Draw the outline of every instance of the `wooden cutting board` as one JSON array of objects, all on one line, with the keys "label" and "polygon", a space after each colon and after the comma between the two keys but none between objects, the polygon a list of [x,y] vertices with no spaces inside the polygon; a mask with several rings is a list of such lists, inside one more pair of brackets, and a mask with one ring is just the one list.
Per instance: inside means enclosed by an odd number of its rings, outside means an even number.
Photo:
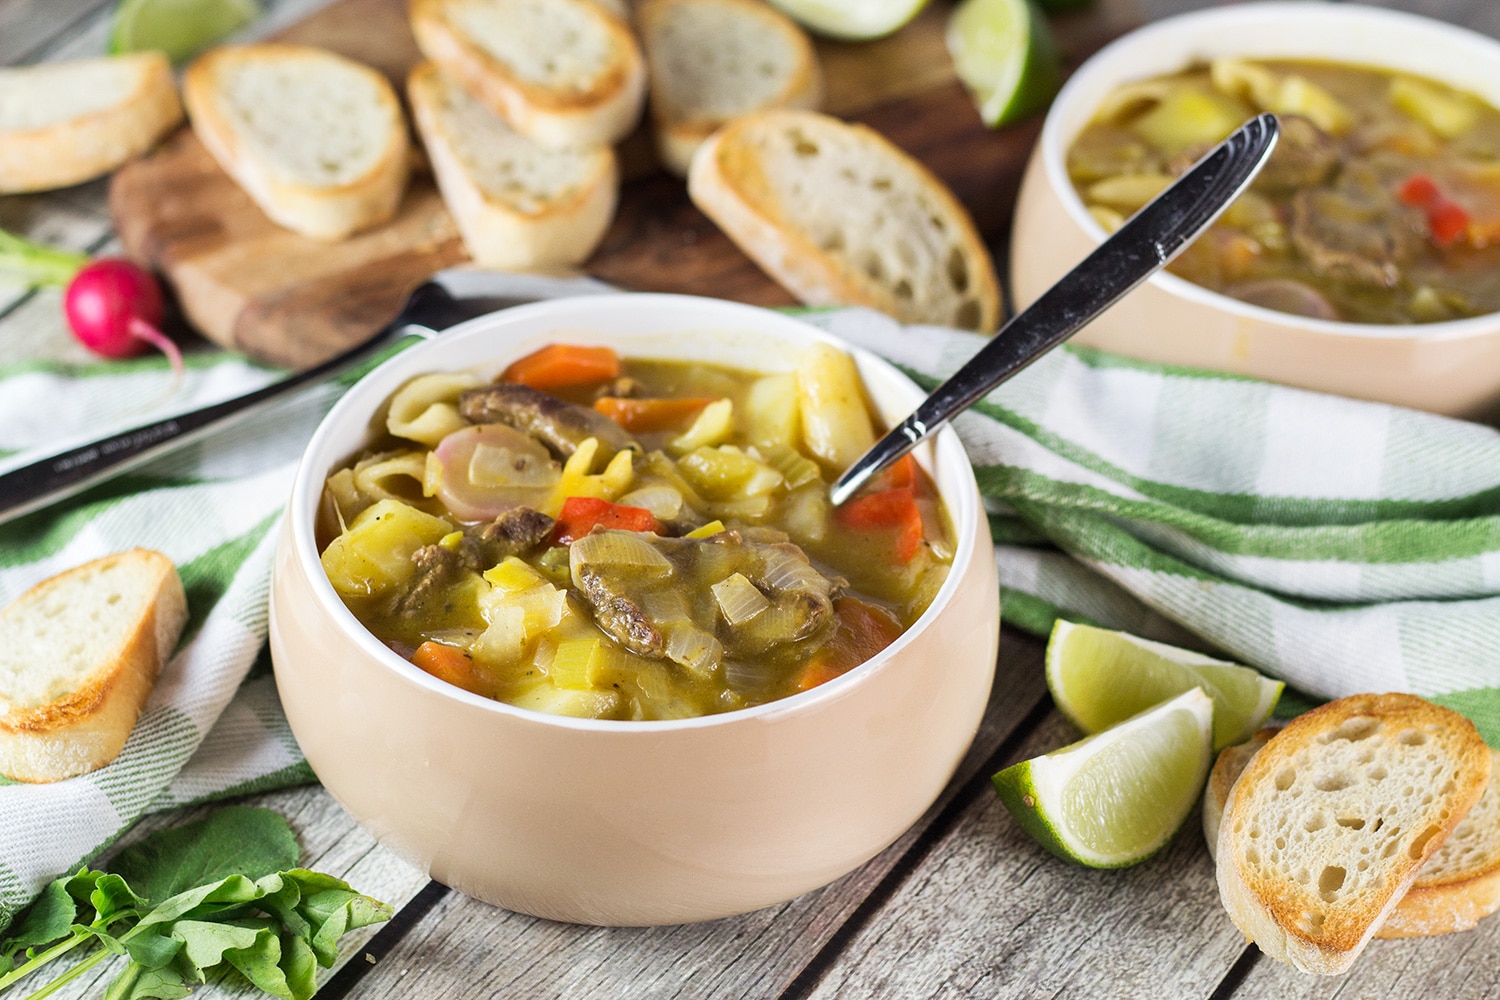
[{"label": "wooden cutting board", "polygon": [[[334,245],[311,241],[273,224],[216,164],[187,127],[150,155],[117,171],[110,186],[110,210],[127,254],[165,274],[187,319],[208,338],[273,364],[306,367],[362,340],[395,316],[410,289],[438,269],[467,261],[467,254],[429,176],[416,173],[395,220]],[[818,42],[827,91],[824,110],[871,125],[928,165],[971,211],[985,240],[998,250],[1006,234],[1021,173],[1040,127],[1039,119],[993,132],[984,127],[968,94],[957,81],[942,36],[951,5],[940,0],[890,38],[865,44]],[[656,167],[644,125],[620,148],[624,182],[616,218],[597,251],[583,266],[589,274],[632,290],[705,294],[765,305],[794,302],[689,202],[683,182]],[[277,36],[283,40],[322,46],[378,68],[404,91],[404,75],[420,58],[405,18],[405,0],[339,0]],[[1053,21],[1069,67],[1138,21],[1133,0],[1100,0],[1092,9]]]}]

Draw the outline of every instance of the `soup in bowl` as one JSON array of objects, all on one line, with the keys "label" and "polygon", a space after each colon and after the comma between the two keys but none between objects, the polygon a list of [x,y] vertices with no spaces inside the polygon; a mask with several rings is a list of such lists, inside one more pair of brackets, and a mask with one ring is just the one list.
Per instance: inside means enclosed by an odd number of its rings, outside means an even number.
[{"label": "soup in bowl", "polygon": [[1251,3],[1198,12],[1152,24],[1108,45],[1080,68],[1053,104],[1023,183],[1013,238],[1013,288],[1019,304],[1028,304],[1219,135],[1264,106],[1283,115],[1284,136],[1262,180],[1166,273],[1158,274],[1077,335],[1076,342],[1148,360],[1245,374],[1296,386],[1470,417],[1488,417],[1500,410],[1500,289],[1491,260],[1500,254],[1488,228],[1500,205],[1491,204],[1489,169],[1500,128],[1500,43],[1466,30],[1400,12],[1343,4]]},{"label": "soup in bowl", "polygon": [[[746,306],[675,296],[606,296],[544,302],[481,318],[401,354],[353,387],[318,429],[299,470],[279,546],[272,595],[271,650],[287,717],[311,764],[334,797],[387,847],[456,889],[524,913],[594,924],[651,924],[715,918],[778,902],[835,879],[891,843],[935,800],[971,741],[986,703],[998,640],[998,593],[987,527],[963,448],[947,430],[854,507],[826,508],[826,482],[864,436],[844,437],[850,411],[883,425],[905,416],[923,394],[894,369],[791,318]],[[787,386],[831,376],[843,418],[787,405]],[[604,358],[598,377],[544,385],[560,344],[575,362]]]}]

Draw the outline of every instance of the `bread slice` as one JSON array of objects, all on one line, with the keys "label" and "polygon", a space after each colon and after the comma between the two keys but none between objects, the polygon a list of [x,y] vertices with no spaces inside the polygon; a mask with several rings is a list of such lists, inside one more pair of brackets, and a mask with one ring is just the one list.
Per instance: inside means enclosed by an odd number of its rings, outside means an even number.
[{"label": "bread slice", "polygon": [[525,136],[551,148],[609,145],[628,134],[638,122],[646,90],[644,62],[634,37],[621,20],[590,0],[410,0],[409,10],[414,34],[422,53]]},{"label": "bread slice", "polygon": [[137,549],[101,558],[41,582],[0,612],[0,774],[25,782],[49,782],[91,771],[109,763],[122,749],[166,659],[172,654],[188,616],[183,587],[171,560],[156,551]]},{"label": "bread slice", "polygon": [[1428,936],[1472,929],[1480,919],[1500,910],[1500,777],[1500,752],[1491,749],[1491,779],[1483,795],[1422,868],[1412,886],[1377,931],[1376,938]]},{"label": "bread slice", "polygon": [[618,180],[614,153],[608,146],[574,150],[545,148],[520,134],[430,63],[414,68],[407,83],[410,104],[442,194],[474,262],[489,268],[517,269],[576,264],[589,256],[605,233],[617,204]]},{"label": "bread slice", "polygon": [[182,110],[168,60],[161,53],[150,52],[0,70],[0,194],[46,190],[73,185],[102,175],[150,149],[182,120]]},{"label": "bread slice", "polygon": [[638,8],[637,21],[649,69],[652,115],[659,158],[668,170],[685,176],[696,148],[726,121],[750,112],[772,107],[815,108],[821,99],[821,76],[812,43],[804,31],[784,15],[761,0],[647,0]]},{"label": "bread slice", "polygon": [[1279,731],[1279,727],[1267,726],[1256,731],[1247,742],[1227,747],[1219,753],[1211,770],[1205,790],[1202,806],[1202,827],[1210,856],[1216,858],[1218,833],[1221,824],[1224,807],[1234,783],[1257,752]]},{"label": "bread slice", "polygon": [[864,305],[884,311],[905,322],[929,323],[990,332],[999,317],[999,288],[992,262],[968,215],[949,190],[922,165],[869,128],[808,111],[776,109],[735,118],[701,146],[693,158],[688,181],[691,199],[770,275],[806,303]]},{"label": "bread slice", "polygon": [[1490,779],[1491,755],[1472,724],[1459,714],[1408,694],[1368,694],[1332,701],[1293,720],[1255,755],[1229,793],[1218,837],[1216,867],[1221,899],[1235,924],[1269,956],[1312,973],[1337,974],[1348,968],[1416,878],[1419,871],[1478,800]]},{"label": "bread slice", "polygon": [[[1483,795],[1422,868],[1414,882],[1374,935],[1378,938],[1432,936],[1472,929],[1480,919],[1500,910],[1500,779],[1500,752],[1491,750],[1491,779]],[[1258,749],[1277,731],[1271,727],[1258,731],[1249,742],[1222,750],[1210,776],[1203,804],[1204,833],[1211,855],[1215,853],[1222,810],[1233,784]]]},{"label": "bread slice", "polygon": [[314,239],[333,241],[389,220],[395,213],[406,185],[409,163],[408,133],[396,94],[385,77],[368,67],[319,48],[269,43],[215,49],[196,60],[184,75],[184,97],[193,127],[208,151],[274,222]]}]

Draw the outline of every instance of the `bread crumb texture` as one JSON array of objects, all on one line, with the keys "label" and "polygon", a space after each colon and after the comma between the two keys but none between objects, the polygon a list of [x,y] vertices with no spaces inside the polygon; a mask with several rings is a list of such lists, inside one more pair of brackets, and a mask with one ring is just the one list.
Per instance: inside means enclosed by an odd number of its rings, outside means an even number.
[{"label": "bread crumb texture", "polygon": [[504,120],[449,79],[437,73],[437,109],[444,133],[472,181],[487,197],[525,215],[540,212],[553,202],[563,200],[599,175],[599,154],[593,150],[549,149],[514,131]]},{"label": "bread crumb texture", "polygon": [[516,78],[557,92],[589,94],[607,74],[615,71],[616,63],[611,37],[585,0],[455,0],[444,7],[445,17],[490,56],[503,64]]},{"label": "bread crumb texture", "polygon": [[656,92],[685,117],[716,122],[781,101],[789,77],[799,70],[799,51],[786,43],[785,29],[759,11],[713,0],[684,0],[666,5],[652,22],[650,44]]},{"label": "bread crumb texture", "polygon": [[237,60],[224,65],[216,97],[222,114],[236,124],[250,151],[281,181],[316,187],[337,187],[355,181],[370,172],[386,153],[386,136],[406,126],[396,118],[378,79],[354,65],[333,59],[290,56]]},{"label": "bread crumb texture", "polygon": [[1342,951],[1361,947],[1370,929],[1406,888],[1413,876],[1474,803],[1488,778],[1489,753],[1467,719],[1409,695],[1371,695],[1333,702],[1297,719],[1260,751],[1235,787],[1230,819],[1234,861],[1242,877],[1285,932],[1327,950]]}]

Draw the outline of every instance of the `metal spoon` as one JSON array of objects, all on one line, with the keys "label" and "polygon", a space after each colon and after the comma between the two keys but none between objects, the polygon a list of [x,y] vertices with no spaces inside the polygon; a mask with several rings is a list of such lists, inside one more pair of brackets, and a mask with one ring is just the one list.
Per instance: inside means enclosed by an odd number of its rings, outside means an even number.
[{"label": "metal spoon", "polygon": [[564,283],[574,293],[610,291],[609,287],[587,279],[570,280],[511,277],[507,286],[519,294],[500,296],[486,294],[487,277],[483,272],[459,270],[443,272],[413,290],[397,317],[367,340],[316,366],[239,396],[122,431],[98,439],[65,447],[0,475],[0,523],[36,510],[202,438],[237,418],[264,408],[285,395],[323,381],[356,364],[377,349],[409,334],[429,337],[463,320],[558,293]]},{"label": "metal spoon", "polygon": [[919,407],[854,462],[831,488],[831,500],[836,506],[848,500],[862,485],[996,387],[1077,331],[1169,262],[1213,222],[1250,183],[1271,154],[1280,131],[1276,116],[1264,113],[1243,125],[1131,218],[1080,263],[1027,308],[1012,318],[973,358],[936,389]]}]

